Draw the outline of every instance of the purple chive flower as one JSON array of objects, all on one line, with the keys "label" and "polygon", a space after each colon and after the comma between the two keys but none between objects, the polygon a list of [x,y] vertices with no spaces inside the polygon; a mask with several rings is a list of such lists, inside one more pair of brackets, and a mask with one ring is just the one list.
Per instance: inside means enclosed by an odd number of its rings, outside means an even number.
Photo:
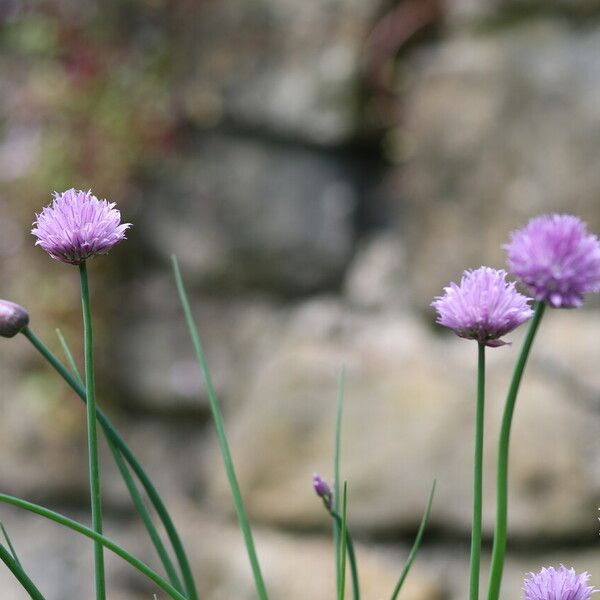
[{"label": "purple chive flower", "polygon": [[452,283],[444,289],[444,295],[436,298],[432,303],[438,314],[438,323],[452,329],[460,337],[476,340],[480,343],[490,347],[502,346],[507,343],[499,339],[532,317],[533,312],[528,303],[529,299],[516,291],[515,284],[506,281],[507,273],[503,270],[498,270],[483,266],[478,269],[465,271],[459,285]]},{"label": "purple chive flower", "polygon": [[506,246],[510,271],[527,285],[537,300],[546,301],[553,307],[578,307],[582,305],[584,292],[600,292],[600,243],[597,236],[588,233],[586,224],[574,215],[550,214],[534,218],[523,228],[512,233],[510,241]]},{"label": "purple chive flower", "polygon": [[52,204],[43,209],[36,219],[31,233],[38,238],[35,244],[40,246],[53,258],[69,264],[78,265],[89,258],[106,253],[116,244],[125,238],[125,231],[130,227],[129,223],[121,224],[121,215],[115,204],[95,197],[92,193],[70,189],[61,194],[55,192]]},{"label": "purple chive flower", "polygon": [[25,328],[29,322],[29,316],[26,310],[21,306],[15,303],[5,300],[0,299],[0,336],[9,338],[14,336]]},{"label": "purple chive flower", "polygon": [[573,568],[568,569],[562,565],[557,569],[552,567],[544,568],[537,574],[529,573],[524,582],[523,593],[523,600],[589,600],[592,594],[600,591],[586,584],[591,576],[586,572],[578,575]]},{"label": "purple chive flower", "polygon": [[332,493],[328,484],[317,473],[313,473],[313,486],[316,493],[323,501],[325,505],[330,510],[332,506]]}]

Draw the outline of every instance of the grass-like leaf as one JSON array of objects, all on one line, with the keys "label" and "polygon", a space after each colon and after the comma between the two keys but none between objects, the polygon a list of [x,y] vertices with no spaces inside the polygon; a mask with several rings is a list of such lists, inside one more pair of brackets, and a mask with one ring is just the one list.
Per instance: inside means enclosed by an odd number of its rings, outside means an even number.
[{"label": "grass-like leaf", "polygon": [[[333,462],[334,473],[333,490],[333,510],[336,515],[339,515],[340,505],[340,467],[341,435],[342,419],[345,385],[345,367],[342,366],[339,376],[336,403],[335,426],[334,453]],[[340,527],[339,519],[333,519],[333,529],[335,553],[336,575],[336,590],[339,595],[341,583],[340,570],[340,552],[341,548]]]},{"label": "grass-like leaf", "polygon": [[20,561],[12,543],[12,542],[4,525],[1,521],[0,523],[0,528],[7,544],[11,554],[16,563],[22,568]]},{"label": "grass-like leaf", "polygon": [[338,600],[345,600],[346,561],[347,551],[347,542],[348,538],[347,533],[347,483],[344,482],[343,487],[342,504],[341,527],[340,536],[341,534],[340,571],[340,575],[341,583],[338,595]]},{"label": "grass-like leaf", "polygon": [[[112,442],[130,466],[146,492],[148,497],[164,527],[178,561],[185,587],[188,600],[199,600],[191,568],[179,534],[167,509],[151,479],[137,459],[118,431],[100,408],[97,409],[97,419],[103,429],[106,439]],[[85,404],[86,401],[86,392],[84,388],[62,363],[34,333],[29,327],[25,327],[21,332],[30,342],[34,347],[76,393]]]},{"label": "grass-like leaf", "polygon": [[73,375],[74,375],[79,383],[83,386],[84,382],[79,370],[76,362],[68,344],[60,329],[57,327],[55,331],[61,345],[61,347],[69,365]]},{"label": "grass-like leaf", "polygon": [[0,494],[0,501],[23,509],[32,512],[75,531],[91,539],[95,542],[100,544],[120,557],[151,580],[174,600],[189,600],[170,584],[147,565],[125,550],[116,543],[108,538],[81,524],[65,516],[33,503],[5,494]]},{"label": "grass-like leaf", "polygon": [[436,480],[434,479],[423,516],[414,542],[398,582],[391,596],[391,600],[396,600],[397,597],[408,574],[421,544],[423,536],[430,513],[436,486]]},{"label": "grass-like leaf", "polygon": [[[131,497],[133,503],[144,525],[161,561],[169,579],[173,586],[180,591],[184,590],[176,570],[138,490],[137,487],[121,454],[110,438],[107,438],[107,442],[117,466]],[[55,329],[66,358],[75,377],[83,386],[83,381],[80,374],[72,353],[68,344],[60,329]]]},{"label": "grass-like leaf", "polygon": [[185,317],[187,323],[199,366],[206,386],[212,415],[217,434],[218,441],[230,487],[236,512],[245,543],[255,582],[258,595],[261,600],[269,600],[263,578],[254,544],[250,526],[247,518],[224,427],[223,420],[197,328],[194,320],[178,263],[177,259],[173,254],[172,263],[176,283]]},{"label": "grass-like leaf", "polygon": [[11,543],[11,551],[1,544],[0,545],[0,558],[26,591],[32,600],[46,600],[24,570],[17,558]]}]

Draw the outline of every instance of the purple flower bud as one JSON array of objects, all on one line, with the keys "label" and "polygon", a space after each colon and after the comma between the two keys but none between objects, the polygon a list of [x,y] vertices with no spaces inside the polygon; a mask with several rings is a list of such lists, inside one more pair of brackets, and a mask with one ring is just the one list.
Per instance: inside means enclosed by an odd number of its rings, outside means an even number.
[{"label": "purple flower bud", "polygon": [[575,216],[560,214],[550,214],[534,218],[523,228],[512,233],[510,241],[506,246],[510,271],[527,285],[537,300],[546,301],[555,308],[564,307],[570,308],[582,306],[584,292],[600,292],[600,242],[596,236],[588,233],[585,223]]},{"label": "purple flower bud", "polygon": [[46,207],[37,216],[31,233],[38,238],[36,243],[54,259],[70,264],[77,265],[94,256],[105,254],[117,243],[125,239],[125,231],[130,227],[129,223],[121,224],[121,215],[113,203],[96,198],[90,191],[86,192],[70,189],[61,194],[55,192],[52,204]]},{"label": "purple flower bud", "polygon": [[578,575],[573,568],[569,569],[561,565],[558,570],[552,567],[544,568],[537,574],[529,573],[524,582],[523,593],[523,600],[589,600],[592,594],[600,591],[586,584],[591,576],[586,572]]},{"label": "purple flower bud", "polygon": [[532,317],[533,313],[528,304],[529,299],[516,291],[515,284],[506,281],[506,271],[481,266],[478,270],[465,271],[459,285],[452,283],[444,289],[444,295],[435,299],[432,303],[438,314],[438,323],[452,329],[460,337],[477,340],[481,344],[492,347],[502,346],[507,342],[499,339]]},{"label": "purple flower bud", "polygon": [[24,329],[29,324],[29,316],[26,310],[21,306],[15,303],[5,300],[0,299],[0,336],[9,338],[14,336]]},{"label": "purple flower bud", "polygon": [[313,486],[317,495],[321,498],[328,509],[331,509],[332,505],[332,493],[327,482],[322,479],[317,473],[313,473]]}]

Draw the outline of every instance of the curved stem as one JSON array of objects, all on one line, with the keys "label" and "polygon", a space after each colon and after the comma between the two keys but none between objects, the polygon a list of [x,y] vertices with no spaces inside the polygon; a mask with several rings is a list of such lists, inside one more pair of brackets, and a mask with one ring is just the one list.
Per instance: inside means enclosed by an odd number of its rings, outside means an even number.
[{"label": "curved stem", "polygon": [[12,556],[10,552],[0,543],[0,558],[26,591],[32,600],[46,600],[25,572],[16,558]]},{"label": "curved stem", "polygon": [[[111,440],[107,437],[107,442],[119,471],[128,490],[133,503],[144,525],[171,582],[179,591],[183,591],[183,587],[173,564],[148,511],[124,460],[120,453]],[[68,363],[74,376],[76,377],[78,382],[82,384],[82,379],[72,353],[68,344],[61,331],[56,328],[56,332]]]},{"label": "curved stem", "polygon": [[471,540],[470,577],[469,600],[478,600],[479,588],[482,518],[482,478],[483,456],[484,414],[485,372],[485,344],[478,343],[478,369],[477,398],[475,428],[475,439],[473,485],[473,510]]},{"label": "curved stem", "polygon": [[488,595],[488,600],[498,600],[499,596],[506,549],[507,531],[507,511],[509,440],[515,403],[523,374],[534,339],[545,310],[545,302],[537,302],[535,308],[534,315],[530,323],[513,375],[504,410],[498,447],[497,470],[497,508]]},{"label": "curved stem", "polygon": [[[118,431],[100,408],[97,408],[97,419],[104,431],[106,438],[116,446],[133,470],[145,490],[165,529],[177,558],[189,600],[199,600],[191,568],[181,540],[170,515],[152,481]],[[75,392],[85,404],[86,401],[86,391],[76,380],[61,362],[27,326],[21,332],[35,348],[49,363]]]},{"label": "curved stem", "polygon": [[133,503],[145,526],[149,536],[155,548],[171,584],[179,591],[183,591],[183,587],[175,568],[170,558],[147,509],[139,493],[135,483],[118,449],[109,440],[109,446],[115,461],[132,499]]},{"label": "curved stem", "polygon": [[123,559],[154,582],[164,591],[170,595],[173,600],[189,600],[184,596],[169,583],[161,577],[147,565],[122,548],[116,543],[91,529],[65,516],[30,502],[5,494],[0,494],[0,501],[32,512],[71,529],[86,536],[105,547]]},{"label": "curved stem", "polygon": [[[102,514],[100,480],[98,450],[96,419],[95,380],[93,354],[93,333],[89,290],[86,264],[84,260],[79,266],[81,286],[81,294],[84,330],[86,396],[88,400],[86,404],[86,413],[87,427],[90,489],[92,522],[93,528],[98,534],[102,534]],[[94,552],[96,596],[97,600],[105,600],[106,598],[103,545],[95,542]]]}]

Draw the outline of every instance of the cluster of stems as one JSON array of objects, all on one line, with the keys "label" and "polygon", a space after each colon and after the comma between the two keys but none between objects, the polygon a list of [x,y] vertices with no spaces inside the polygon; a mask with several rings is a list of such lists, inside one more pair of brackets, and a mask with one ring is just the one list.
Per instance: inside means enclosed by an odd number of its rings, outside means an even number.
[{"label": "cluster of stems", "polygon": [[[87,527],[53,511],[6,494],[0,494],[0,502],[8,503],[37,514],[78,532],[93,540],[96,600],[106,600],[104,549],[111,550],[153,581],[174,600],[198,600],[198,594],[188,559],[172,520],[154,485],[118,432],[96,404],[92,321],[87,268],[84,260],[79,266],[83,320],[85,369],[83,378],[63,335],[57,332],[70,369],[66,367],[28,327],[24,326],[21,332],[71,387],[85,403],[88,447],[88,462],[92,527]],[[162,564],[166,579],[103,534],[97,423],[101,426],[116,464]],[[545,310],[545,302],[537,303],[516,364],[507,396],[499,435],[496,491],[497,495],[496,520],[487,600],[499,600],[507,540],[508,468],[510,434],[517,395],[533,342]],[[199,366],[208,394],[210,406],[239,524],[243,535],[259,600],[269,600],[233,463],[218,402],[176,257],[172,257],[172,264],[177,288]],[[344,371],[342,371],[338,393],[334,453],[334,493],[323,497],[323,503],[333,522],[337,592],[338,600],[345,598],[346,562],[350,566],[353,600],[361,600],[356,553],[347,524],[347,487],[345,481],[341,494],[339,472]],[[479,600],[482,521],[483,455],[485,391],[485,344],[479,341],[473,484],[473,508],[470,561],[469,600]],[[0,558],[11,571],[33,600],[45,600],[25,571],[3,526],[6,546],[0,542]],[[419,530],[405,566],[390,599],[396,599],[420,545],[431,507],[435,486],[434,481]],[[166,532],[171,548],[167,548],[145,504],[133,474],[143,488]]]},{"label": "cluster of stems", "polygon": [[[545,310],[545,302],[537,302],[515,367],[505,403],[499,438],[496,477],[496,519],[487,600],[499,600],[507,543],[508,485],[509,448],[511,429],[518,392],[535,337]],[[478,373],[475,433],[473,492],[473,516],[472,520],[469,588],[469,600],[478,600],[479,594],[482,517],[483,449],[484,423],[485,369],[485,345],[478,343]]]},{"label": "cluster of stems", "polygon": [[[155,486],[119,433],[96,403],[93,358],[93,337],[89,289],[86,265],[84,261],[79,265],[84,329],[85,377],[81,377],[70,349],[61,333],[57,332],[70,368],[66,367],[33,332],[27,325],[20,331],[86,404],[92,524],[90,528],[48,509],[7,494],[0,494],[0,502],[11,504],[39,515],[80,533],[94,541],[94,555],[96,600],[106,600],[106,588],[104,566],[104,548],[115,553],[151,580],[174,600],[198,600],[198,593],[187,556],[176,528]],[[142,521],[155,548],[166,575],[166,579],[102,533],[102,517],[100,475],[96,423],[101,426],[114,459]],[[233,465],[220,410],[200,340],[176,259],[173,257],[173,269],[182,305],[202,375],[208,390],[214,422],[235,505],[246,546],[260,600],[269,600]],[[33,600],[45,600],[22,566],[5,531],[8,548],[0,543],[0,558],[15,576]],[[164,528],[177,564],[173,562],[169,551],[157,529],[140,493],[132,472],[140,483]]]}]

